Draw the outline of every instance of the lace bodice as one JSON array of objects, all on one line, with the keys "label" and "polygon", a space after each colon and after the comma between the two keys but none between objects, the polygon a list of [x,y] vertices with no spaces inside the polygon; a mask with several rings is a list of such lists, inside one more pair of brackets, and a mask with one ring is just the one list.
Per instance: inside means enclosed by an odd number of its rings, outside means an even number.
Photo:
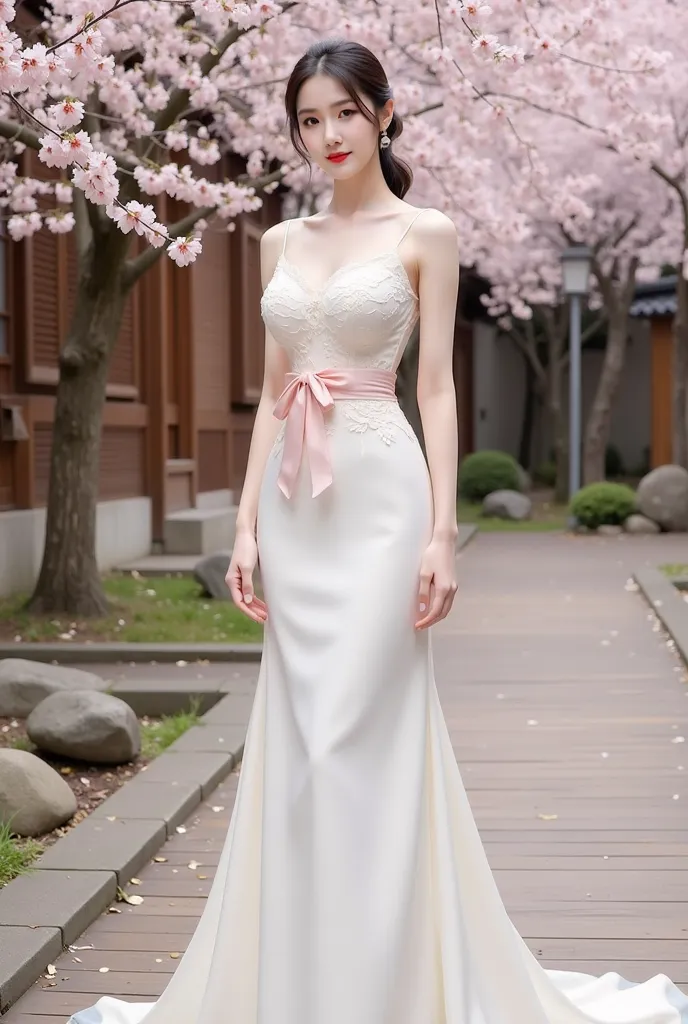
[{"label": "lace bodice", "polygon": [[[278,344],[288,353],[292,371],[297,373],[356,367],[396,371],[419,315],[419,303],[398,251],[399,245],[422,210],[417,210],[394,248],[361,260],[349,261],[341,266],[318,288],[310,284],[296,265],[286,257],[289,223],[286,228],[283,250],[261,300],[261,313],[266,326]],[[349,430],[364,439],[371,432],[389,446],[400,432],[417,444],[413,430],[396,400],[337,400],[338,415],[328,417],[326,428],[328,435],[334,431],[338,422],[346,423]],[[272,454],[279,455],[283,450],[285,430],[284,423],[276,438]]]},{"label": "lace bodice", "polygon": [[[306,281],[298,268],[282,253],[261,300],[262,317],[272,336],[289,354],[292,370],[296,372],[315,371],[326,368],[361,367],[396,370],[419,315],[418,299],[412,287],[398,251],[401,238],[395,248],[366,259],[347,262],[332,274],[320,288],[315,288]],[[405,230],[403,238],[418,215],[424,211],[418,210]]]}]

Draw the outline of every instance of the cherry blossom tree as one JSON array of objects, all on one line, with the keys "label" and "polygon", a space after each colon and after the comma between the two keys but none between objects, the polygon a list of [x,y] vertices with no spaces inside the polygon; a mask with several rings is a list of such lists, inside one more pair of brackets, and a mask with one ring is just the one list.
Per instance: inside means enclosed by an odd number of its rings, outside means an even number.
[{"label": "cherry blossom tree", "polygon": [[[494,225],[492,173],[505,139],[515,140],[533,160],[532,143],[520,135],[519,117],[543,107],[546,90],[573,88],[581,126],[593,104],[591,86],[599,75],[611,110],[626,78],[618,73],[619,61],[641,78],[663,65],[642,39],[647,25],[638,15],[633,24],[638,33],[630,52],[621,53],[629,38],[608,0],[564,14],[556,4],[541,5],[535,0],[379,0],[187,0],[55,0],[39,22],[9,0],[0,0],[0,137],[6,140],[0,159],[0,194],[12,238],[23,239],[39,230],[74,231],[78,262],[74,315],[60,353],[44,556],[32,608],[95,615],[106,609],[95,561],[95,509],[100,427],[109,364],[129,291],[164,253],[182,267],[198,257],[205,228],[231,230],[234,218],[262,203],[261,194],[282,181],[303,206],[322,206],[330,186],[323,175],[311,174],[294,155],[285,127],[282,107],[285,82],[294,63],[312,41],[332,34],[355,39],[377,52],[387,69],[406,130],[395,146],[412,163],[416,177],[412,200],[447,211],[459,226],[465,263],[477,263],[497,227],[500,242],[518,244],[527,216],[519,210],[502,210],[499,225]],[[218,165],[226,152],[240,155],[246,161],[246,174],[237,181],[207,179],[203,168]],[[27,172],[27,147],[61,180],[47,181]],[[183,204],[187,212],[176,224],[165,224],[168,200]],[[654,130],[652,118],[644,122],[646,136]],[[589,68],[576,54],[594,56]],[[607,135],[617,125],[610,113]]]},{"label": "cherry blossom tree", "polygon": [[591,306],[599,315],[590,318],[583,335],[583,342],[595,335],[603,317],[607,335],[601,369],[585,427],[582,480],[586,483],[604,479],[606,450],[609,440],[613,407],[623,372],[629,328],[629,312],[638,276],[648,281],[659,276],[661,266],[680,253],[680,217],[654,175],[630,168],[624,160],[573,128],[562,126],[559,131],[539,141],[536,158],[523,159],[518,146],[504,146],[501,183],[493,171],[492,182],[496,184],[494,214],[498,219],[500,204],[524,215],[524,225],[520,244],[500,244],[496,236],[479,259],[479,268],[494,284],[487,304],[525,356],[533,372],[535,390],[547,408],[557,471],[558,497],[566,496],[567,436],[563,398],[564,375],[568,367],[568,313],[562,292],[561,251],[574,242],[585,242],[593,252]]},{"label": "cherry blossom tree", "polygon": [[[281,180],[295,192],[321,199],[327,184],[316,175],[313,182],[295,157],[285,128],[282,106],[284,86],[292,66],[311,41],[329,34],[361,40],[381,56],[394,82],[399,111],[410,116],[403,148],[419,170],[417,194],[449,212],[466,201],[472,184],[477,188],[488,161],[457,150],[471,136],[472,92],[456,72],[455,59],[481,64],[475,29],[489,12],[483,3],[416,4],[406,0],[372,6],[365,0],[188,0],[56,0],[37,17],[8,0],[0,1],[0,137],[6,140],[0,155],[0,196],[11,237],[19,241],[39,231],[74,232],[78,262],[74,313],[60,352],[43,562],[30,606],[36,610],[98,615],[106,609],[95,560],[95,519],[100,428],[109,364],[130,290],[164,253],[182,267],[198,258],[206,226],[231,230],[233,218],[260,205],[262,192]],[[217,165],[225,153],[238,154],[246,160],[246,175],[239,180],[208,180],[203,169]],[[178,223],[165,224],[170,199],[188,210]],[[46,168],[46,177],[32,173],[26,150],[34,150]],[[466,188],[455,200],[453,186],[457,171]],[[475,132],[486,135],[480,111]]]},{"label": "cherry blossom tree", "polygon": [[[575,7],[561,0],[543,5],[534,0],[521,0],[508,8],[519,12],[509,23],[507,37],[511,45],[548,50],[549,60],[532,61],[525,74],[508,86],[489,66],[482,83],[481,96],[502,108],[517,132],[522,121],[537,113],[550,124],[551,133],[566,125],[577,127],[600,146],[618,154],[634,174],[652,174],[663,187],[669,200],[659,204],[662,210],[669,210],[666,233],[675,238],[675,215],[678,211],[680,230],[679,243],[672,254],[678,277],[678,309],[674,326],[673,371],[673,460],[688,467],[688,109],[684,100],[688,47],[688,7],[673,0],[655,0],[650,20],[643,0],[598,0]],[[496,0],[493,11],[505,12],[504,2]],[[490,41],[487,49],[499,47],[500,40]]]}]

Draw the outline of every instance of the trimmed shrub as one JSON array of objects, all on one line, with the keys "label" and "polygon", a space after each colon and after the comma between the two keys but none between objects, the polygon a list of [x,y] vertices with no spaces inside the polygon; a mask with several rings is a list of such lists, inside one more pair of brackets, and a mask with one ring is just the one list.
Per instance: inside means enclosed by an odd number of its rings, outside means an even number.
[{"label": "trimmed shrub", "polygon": [[480,502],[489,494],[498,490],[508,490],[521,491],[521,476],[517,461],[506,452],[486,450],[470,454],[463,459],[459,467],[458,480],[459,495],[469,501]]},{"label": "trimmed shrub", "polygon": [[608,482],[600,482],[591,484],[581,489],[571,501],[570,510],[580,524],[593,530],[602,525],[621,525],[635,510],[636,495],[633,489],[623,484]]},{"label": "trimmed shrub", "polygon": [[534,472],[534,480],[539,484],[546,487],[552,487],[555,485],[557,472],[554,460],[550,460],[543,463],[536,468]]}]

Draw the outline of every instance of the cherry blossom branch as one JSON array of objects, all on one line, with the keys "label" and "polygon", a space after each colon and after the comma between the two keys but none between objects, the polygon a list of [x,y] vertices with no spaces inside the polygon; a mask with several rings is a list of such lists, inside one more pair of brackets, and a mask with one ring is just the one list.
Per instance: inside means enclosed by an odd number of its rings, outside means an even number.
[{"label": "cherry blossom branch", "polygon": [[[46,48],[46,53],[51,53],[75,39],[107,17],[116,10],[119,10],[132,3],[139,2],[144,2],[144,0],[117,0],[113,6],[104,12],[97,16],[87,15],[82,23],[81,27],[75,31],[72,35]],[[183,6],[188,6],[188,0],[157,0],[158,3],[165,4]]]},{"label": "cherry blossom branch", "polygon": [[[148,270],[156,263],[164,251],[164,247],[156,248],[150,246],[135,257],[128,259],[125,264],[122,273],[123,285],[127,290]],[[196,208],[168,228],[169,240],[179,236],[186,237],[199,220],[212,216],[217,210],[217,206],[209,206],[200,208]]]},{"label": "cherry blossom branch", "polygon": [[[150,247],[127,261],[123,273],[123,278],[126,287],[130,287],[149,269],[157,262],[164,249]],[[168,228],[169,240],[179,236],[186,237],[198,221],[213,216],[217,211],[217,206],[208,206],[194,209]],[[278,170],[253,180],[249,179],[244,183],[259,190],[272,182],[281,180],[283,176],[282,172]]]},{"label": "cherry blossom branch", "polygon": [[[4,119],[0,119],[0,137],[18,140],[36,151],[40,151],[41,142],[37,133],[24,125]],[[37,118],[10,92],[4,93],[17,109],[44,131],[49,132],[58,139],[62,139],[62,133],[43,123]],[[132,174],[139,162],[128,158],[120,153],[109,153],[121,171],[126,174]]]},{"label": "cherry blossom branch", "polygon": [[[226,51],[241,38],[254,28],[242,29],[234,25],[225,34],[213,49],[207,52],[201,59],[199,63],[201,73],[205,78],[219,64]],[[153,132],[159,132],[170,127],[177,119],[188,103],[191,90],[178,88],[171,93],[166,107],[158,115],[154,123]],[[297,0],[286,0],[280,5],[283,13],[297,5]]]}]

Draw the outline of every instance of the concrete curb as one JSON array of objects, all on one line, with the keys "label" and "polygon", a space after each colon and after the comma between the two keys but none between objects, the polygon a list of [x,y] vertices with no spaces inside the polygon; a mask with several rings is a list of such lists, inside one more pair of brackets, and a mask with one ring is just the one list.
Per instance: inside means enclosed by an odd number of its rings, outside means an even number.
[{"label": "concrete curb", "polygon": [[634,572],[633,577],[644,597],[672,639],[683,662],[688,666],[688,607],[676,588],[667,576],[659,570],[651,568],[643,568]]},{"label": "concrete curb", "polygon": [[[210,718],[188,730],[172,745],[41,855],[31,873],[16,878],[0,890],[0,1014],[4,1012],[34,983],[53,959],[113,903],[118,887],[124,887],[164,843],[169,836],[241,761],[251,704],[246,694],[223,694],[218,690]],[[187,687],[186,695],[176,689],[169,695],[174,703],[184,696],[186,707],[193,690]]]},{"label": "concrete curb", "polygon": [[459,532],[457,540],[457,551],[461,551],[478,532],[478,528],[477,524],[459,524]]},{"label": "concrete curb", "polygon": [[[174,644],[152,643],[70,643],[22,643],[0,644],[0,659],[18,657],[43,662],[68,662],[74,664],[132,662],[138,663],[154,661],[161,663],[166,662],[207,660],[213,662],[259,662],[262,654],[262,643],[229,644],[213,643],[186,643]],[[461,551],[478,532],[476,524],[460,524],[457,542],[457,552]],[[150,708],[149,714],[159,713]]]},{"label": "concrete curb", "polygon": [[0,658],[12,658],[19,657],[42,662],[58,661],[74,664],[83,663],[144,662],[156,661],[160,663],[166,662],[206,660],[217,662],[256,662],[261,659],[262,643],[231,644],[209,643],[166,644],[162,643],[66,643],[24,643],[0,644]]}]

